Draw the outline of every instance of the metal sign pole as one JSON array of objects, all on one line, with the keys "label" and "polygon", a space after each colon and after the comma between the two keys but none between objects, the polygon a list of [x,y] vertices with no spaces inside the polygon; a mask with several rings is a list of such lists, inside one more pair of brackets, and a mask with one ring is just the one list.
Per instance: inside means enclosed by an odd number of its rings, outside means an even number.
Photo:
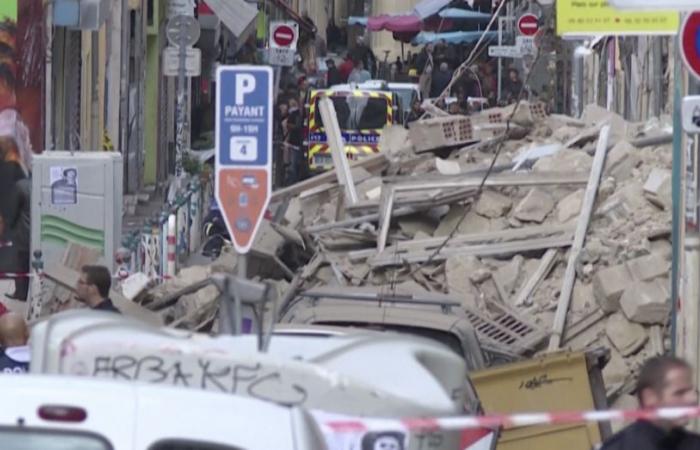
[{"label": "metal sign pole", "polygon": [[[179,42],[179,64],[177,90],[177,122],[176,151],[176,156],[175,173],[178,178],[182,175],[182,156],[184,151],[186,128],[186,89],[186,64],[187,48],[184,44],[184,39]],[[184,29],[180,34],[184,34]]]}]

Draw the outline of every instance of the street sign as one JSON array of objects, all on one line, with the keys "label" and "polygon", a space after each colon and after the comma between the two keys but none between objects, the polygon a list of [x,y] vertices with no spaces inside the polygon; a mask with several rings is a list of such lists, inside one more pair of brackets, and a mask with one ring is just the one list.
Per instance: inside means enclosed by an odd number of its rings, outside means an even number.
[{"label": "street sign", "polygon": [[535,42],[535,36],[516,36],[516,47],[519,48],[522,55],[532,55],[536,54],[536,50],[537,48]]},{"label": "street sign", "polygon": [[[180,68],[180,48],[178,47],[169,46],[164,49],[163,54],[163,74],[166,76],[178,76]],[[201,75],[201,50],[189,47],[187,47],[185,55],[185,75],[188,77],[197,77]]]},{"label": "street sign", "polygon": [[694,12],[687,15],[683,21],[680,30],[679,45],[682,58],[689,71],[696,79],[700,79],[700,12]]},{"label": "street sign", "polygon": [[699,6],[697,0],[669,0],[665,1],[653,0],[610,0],[610,4],[616,8],[623,9],[648,10],[656,10],[660,9],[667,10],[697,10]]},{"label": "street sign", "polygon": [[198,20],[192,16],[182,15],[178,15],[168,20],[166,27],[166,36],[170,44],[174,46],[192,46],[199,40],[201,29]]},{"label": "street sign", "polygon": [[296,49],[298,38],[299,36],[298,23],[291,21],[274,21],[270,23],[270,48],[287,48]]},{"label": "street sign", "polygon": [[687,96],[683,98],[682,107],[682,120],[683,128],[687,133],[695,135],[700,134],[700,96]]},{"label": "street sign", "polygon": [[[673,11],[660,11],[648,12],[626,11],[619,10],[610,5],[607,1],[556,0],[556,29],[558,35],[581,37],[587,36],[614,35],[673,35],[677,34],[680,21],[678,13]],[[666,3],[659,0],[660,3]]]},{"label": "street sign", "polygon": [[217,70],[216,97],[216,198],[237,252],[243,255],[249,251],[270,200],[271,190],[273,98],[273,70],[267,66],[222,66]]},{"label": "street sign", "polygon": [[168,18],[172,18],[181,15],[190,16],[194,17],[194,11],[195,7],[194,0],[170,0],[168,6]]},{"label": "street sign", "polygon": [[490,57],[503,58],[521,58],[522,56],[521,49],[516,46],[492,46],[488,48],[488,53]]},{"label": "street sign", "polygon": [[293,66],[296,54],[296,50],[287,48],[268,48],[267,51],[267,60],[268,64],[275,66],[285,66],[289,67]]},{"label": "street sign", "polygon": [[520,33],[525,36],[534,36],[539,29],[539,20],[536,14],[528,13],[521,16],[518,21],[517,26]]}]

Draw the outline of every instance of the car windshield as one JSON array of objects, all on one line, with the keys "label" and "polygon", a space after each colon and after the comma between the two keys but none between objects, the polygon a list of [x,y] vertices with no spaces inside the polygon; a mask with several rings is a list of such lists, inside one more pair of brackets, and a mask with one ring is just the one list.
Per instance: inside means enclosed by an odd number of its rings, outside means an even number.
[{"label": "car windshield", "polygon": [[[345,130],[380,129],[387,124],[387,99],[372,97],[347,95],[349,96],[332,96],[330,97],[334,105],[340,128]],[[318,105],[319,99],[316,103],[317,118],[319,126],[323,128],[323,123]]]},{"label": "car windshield", "polygon": [[0,429],[0,442],[2,442],[2,448],[16,450],[109,450],[113,448],[104,439],[97,436],[84,433],[77,433],[56,431],[56,432],[39,430],[19,429]]},{"label": "car windshield", "polygon": [[413,104],[415,96],[415,90],[408,88],[404,89],[395,89],[394,92],[400,97],[402,106],[406,110],[410,109]]}]

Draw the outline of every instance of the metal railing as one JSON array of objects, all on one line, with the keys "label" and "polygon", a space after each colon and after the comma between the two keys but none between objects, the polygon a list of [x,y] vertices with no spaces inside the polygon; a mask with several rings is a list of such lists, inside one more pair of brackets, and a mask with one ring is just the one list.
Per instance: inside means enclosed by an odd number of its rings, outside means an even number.
[{"label": "metal railing", "polygon": [[141,272],[158,281],[176,276],[179,270],[179,264],[199,249],[202,243],[202,222],[209,208],[213,186],[210,181],[203,184],[195,176],[175,197],[174,201],[166,204],[162,210],[144,224],[141,230],[125,236],[122,241],[122,248],[117,257],[117,273],[121,278],[137,272]]}]

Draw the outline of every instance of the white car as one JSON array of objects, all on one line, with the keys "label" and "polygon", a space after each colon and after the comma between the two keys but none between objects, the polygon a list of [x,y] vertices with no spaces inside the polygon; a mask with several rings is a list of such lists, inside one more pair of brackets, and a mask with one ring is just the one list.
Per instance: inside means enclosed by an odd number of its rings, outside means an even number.
[{"label": "white car", "polygon": [[0,447],[9,450],[297,450],[327,449],[323,437],[313,418],[301,409],[248,398],[188,389],[63,376],[25,375],[0,375],[0,396],[2,400],[0,411]]}]

